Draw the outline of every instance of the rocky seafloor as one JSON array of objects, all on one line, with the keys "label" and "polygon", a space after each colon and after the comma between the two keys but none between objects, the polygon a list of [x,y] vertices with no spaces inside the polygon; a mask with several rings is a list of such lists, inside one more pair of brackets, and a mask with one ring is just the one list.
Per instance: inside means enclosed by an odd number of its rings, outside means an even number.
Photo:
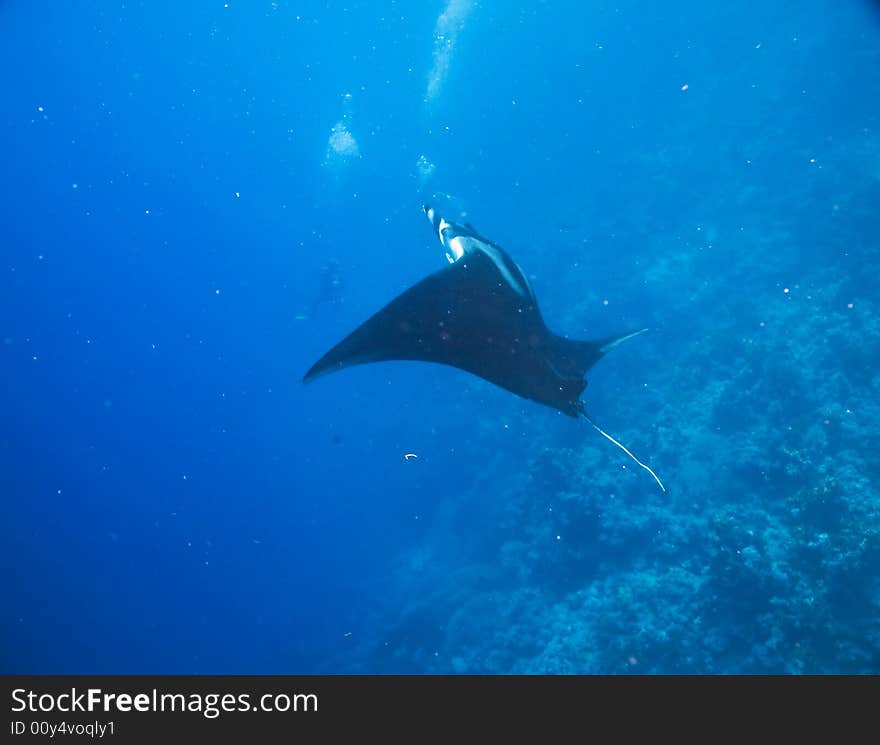
[{"label": "rocky seafloor", "polygon": [[[655,237],[656,248],[619,294],[644,300],[658,331],[637,341],[640,350],[596,375],[586,400],[601,400],[609,429],[653,465],[668,484],[667,494],[587,427],[576,437],[553,416],[540,428],[534,410],[516,406],[532,439],[524,460],[487,447],[486,464],[467,493],[451,495],[426,542],[405,556],[384,589],[386,607],[369,620],[352,671],[457,673],[880,673],[880,377],[880,248],[874,212],[880,201],[880,149],[867,137],[859,147],[839,148],[823,174],[798,180],[782,195],[734,183],[727,204],[693,206],[705,219],[685,238]],[[570,319],[593,314],[596,297],[585,297]],[[642,224],[616,241],[644,241]]]}]

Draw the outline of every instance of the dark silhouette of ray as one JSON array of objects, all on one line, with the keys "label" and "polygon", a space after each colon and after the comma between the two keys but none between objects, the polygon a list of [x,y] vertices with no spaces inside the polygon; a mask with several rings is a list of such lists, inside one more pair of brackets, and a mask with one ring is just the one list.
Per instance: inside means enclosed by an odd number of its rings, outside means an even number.
[{"label": "dark silhouette of ray", "polygon": [[432,274],[400,294],[321,357],[304,375],[304,382],[353,365],[392,360],[412,360],[439,363],[465,370],[523,397],[545,404],[571,416],[584,416],[602,435],[611,440],[657,479],[653,472],[589,418],[580,397],[586,385],[584,374],[613,347],[647,329],[642,329],[599,340],[574,340],[557,335],[547,328],[525,275],[503,249],[477,233],[469,224],[461,225],[444,220],[432,207],[423,207],[447,252],[450,265]]}]

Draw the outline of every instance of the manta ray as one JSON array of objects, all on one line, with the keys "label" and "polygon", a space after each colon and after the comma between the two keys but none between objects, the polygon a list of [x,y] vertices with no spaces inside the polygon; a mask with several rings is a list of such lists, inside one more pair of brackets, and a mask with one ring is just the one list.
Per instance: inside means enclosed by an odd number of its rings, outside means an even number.
[{"label": "manta ray", "polygon": [[648,330],[640,329],[597,340],[575,340],[553,333],[545,324],[534,293],[523,271],[500,246],[479,234],[469,223],[460,224],[446,220],[431,205],[422,206],[445,251],[449,265],[431,274],[396,297],[327,352],[304,374],[304,383],[353,365],[392,360],[407,360],[439,363],[465,370],[522,397],[544,404],[572,417],[582,416],[601,434],[622,449],[666,490],[654,472],[591,420],[580,397],[586,385],[585,375],[604,355],[623,342]]}]

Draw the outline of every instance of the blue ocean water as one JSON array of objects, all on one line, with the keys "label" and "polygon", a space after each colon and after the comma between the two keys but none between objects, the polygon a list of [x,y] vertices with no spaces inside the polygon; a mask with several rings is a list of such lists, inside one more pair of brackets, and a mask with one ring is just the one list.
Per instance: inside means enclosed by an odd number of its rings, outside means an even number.
[{"label": "blue ocean water", "polygon": [[[869,0],[723,3],[403,1],[19,2],[0,2],[0,66],[3,179],[0,185],[0,485],[3,533],[0,668],[5,673],[337,673],[356,672],[797,673],[880,672],[880,373],[880,208],[880,5]],[[594,367],[585,396],[590,415],[659,472],[667,492],[588,426],[452,368],[397,362],[353,368],[304,386],[300,377],[315,359],[393,296],[446,262],[419,205],[430,197],[505,247],[529,276],[550,327],[580,339],[651,327]]]}]

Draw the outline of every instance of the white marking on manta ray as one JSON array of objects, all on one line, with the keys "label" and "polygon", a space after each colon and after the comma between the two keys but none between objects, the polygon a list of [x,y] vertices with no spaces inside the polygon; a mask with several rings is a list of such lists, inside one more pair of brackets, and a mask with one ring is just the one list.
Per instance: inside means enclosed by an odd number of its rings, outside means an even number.
[{"label": "white marking on manta ray", "polygon": [[438,234],[441,244],[445,246],[446,242],[444,234],[444,230],[451,227],[450,223],[449,223],[443,218],[441,218],[439,223],[438,230]]},{"label": "white marking on manta ray", "polygon": [[519,295],[526,297],[530,294],[528,288],[514,278],[510,270],[501,253],[493,247],[486,244],[481,244],[481,248],[492,260],[509,285],[515,289]]},{"label": "white marking on manta ray", "polygon": [[453,257],[452,261],[454,261],[462,258],[465,252],[465,247],[462,238],[459,236],[454,236],[448,243],[447,247],[450,249]]},{"label": "white marking on manta ray", "polygon": [[453,252],[454,261],[447,252],[447,258],[452,263],[462,258],[466,253],[479,251],[485,254],[494,264],[506,283],[510,287],[522,297],[527,297],[531,295],[529,288],[515,278],[510,269],[508,263],[499,250],[479,239],[472,236],[466,236],[456,235],[445,243],[443,232],[445,228],[454,227],[441,218],[440,227],[441,242]]}]

